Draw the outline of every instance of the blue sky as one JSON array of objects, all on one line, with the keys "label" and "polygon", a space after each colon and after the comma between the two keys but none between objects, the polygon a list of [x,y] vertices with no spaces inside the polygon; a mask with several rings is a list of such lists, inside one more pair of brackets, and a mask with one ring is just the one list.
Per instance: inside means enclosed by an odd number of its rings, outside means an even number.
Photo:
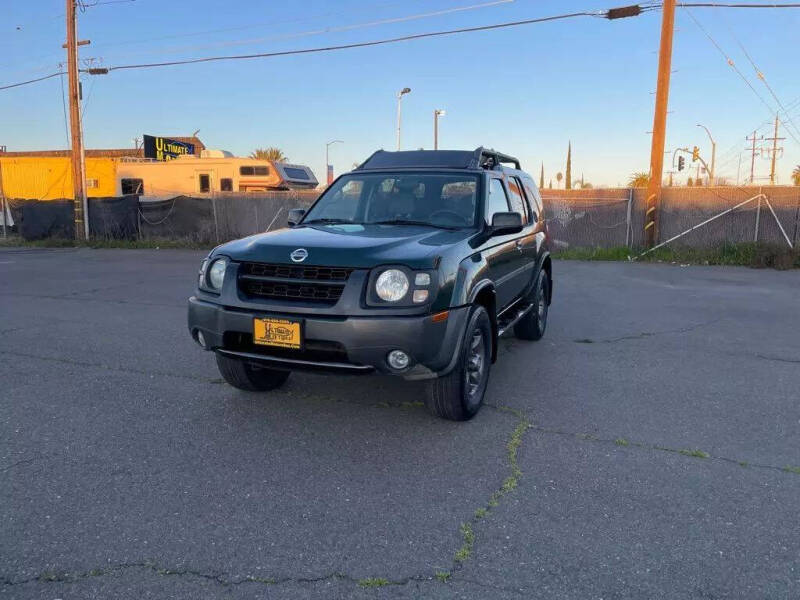
[{"label": "blue sky", "polygon": [[[413,92],[403,99],[403,147],[432,148],[433,109],[444,108],[448,114],[440,120],[440,148],[471,148],[483,144],[519,156],[528,170],[537,174],[543,161],[547,179],[564,170],[568,139],[573,145],[573,176],[602,186],[624,183],[632,171],[648,171],[660,19],[660,11],[614,22],[588,18],[319,54],[115,72],[105,76],[84,77],[86,147],[126,147],[140,134],[187,135],[198,129],[206,145],[244,155],[259,146],[280,146],[293,161],[310,165],[322,180],[326,140],[345,140],[331,148],[331,161],[340,173],[378,148],[395,149],[395,91],[407,85]],[[81,50],[81,59],[96,58],[107,66],[214,55],[262,52],[357,42],[435,30],[487,24],[620,5],[612,0],[577,1],[513,0],[436,16],[334,31],[348,26],[485,4],[490,0],[339,0],[296,0],[292,3],[194,0],[139,0],[92,6],[79,15],[79,36],[93,41]],[[717,173],[735,180],[746,136],[754,131],[771,137],[770,113],[683,10],[678,10],[667,148],[697,145],[710,159],[710,142],[697,123],[705,124],[717,139]],[[794,133],[800,141],[800,80],[797,63],[800,10],[733,10],[696,8],[692,13],[730,56],[768,104],[777,105],[736,42],[741,41],[797,124]],[[0,85],[51,73],[63,59],[64,3],[60,0],[5,3],[0,30]],[[60,79],[0,92],[0,144],[13,151],[67,147]],[[800,144],[781,128],[786,152],[778,162],[779,182],[788,183],[792,167],[800,162]],[[756,178],[768,175],[769,161],[756,158]],[[742,178],[749,174],[749,156],[742,155]]]}]

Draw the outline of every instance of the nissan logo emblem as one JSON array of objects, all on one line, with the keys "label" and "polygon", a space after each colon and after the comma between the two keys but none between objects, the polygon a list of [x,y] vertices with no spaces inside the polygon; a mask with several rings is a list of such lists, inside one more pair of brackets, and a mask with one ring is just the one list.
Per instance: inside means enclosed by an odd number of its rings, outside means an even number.
[{"label": "nissan logo emblem", "polygon": [[290,257],[293,262],[303,262],[308,256],[308,251],[303,248],[299,248],[290,253]]}]

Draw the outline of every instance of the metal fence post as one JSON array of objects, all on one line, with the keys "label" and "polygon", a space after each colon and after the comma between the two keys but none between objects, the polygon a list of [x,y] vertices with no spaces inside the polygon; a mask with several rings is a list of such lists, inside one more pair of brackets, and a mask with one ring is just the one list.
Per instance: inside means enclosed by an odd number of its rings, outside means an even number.
[{"label": "metal fence post", "polygon": [[0,164],[0,201],[2,201],[3,235],[4,238],[7,238],[7,207],[2,178],[2,164]]},{"label": "metal fence post", "polygon": [[218,244],[220,243],[219,230],[217,213],[216,204],[215,194],[212,193],[211,197],[213,218],[214,219],[216,242]]},{"label": "metal fence post", "polygon": [[761,196],[762,192],[762,188],[760,186],[759,191],[758,202],[756,211],[755,226],[754,236],[753,240],[755,244],[758,242],[760,220],[761,204],[762,197]]},{"label": "metal fence post", "polygon": [[633,188],[630,188],[627,206],[626,223],[626,245],[629,249],[631,246],[631,241],[630,236],[632,228],[631,218],[632,212]]}]

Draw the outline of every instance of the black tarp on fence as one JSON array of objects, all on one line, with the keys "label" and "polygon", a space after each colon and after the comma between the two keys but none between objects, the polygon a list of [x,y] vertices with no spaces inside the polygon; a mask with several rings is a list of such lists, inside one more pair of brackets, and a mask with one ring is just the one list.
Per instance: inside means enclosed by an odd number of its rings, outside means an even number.
[{"label": "black tarp on fence", "polygon": [[[47,238],[60,238],[71,239],[75,237],[74,224],[74,202],[70,200],[41,201],[35,200],[18,200],[10,203],[12,214],[21,236],[27,240],[35,240]],[[138,205],[138,197],[129,195],[120,197],[90,198],[88,204],[90,237],[102,239],[136,239],[138,235],[137,217]]]}]

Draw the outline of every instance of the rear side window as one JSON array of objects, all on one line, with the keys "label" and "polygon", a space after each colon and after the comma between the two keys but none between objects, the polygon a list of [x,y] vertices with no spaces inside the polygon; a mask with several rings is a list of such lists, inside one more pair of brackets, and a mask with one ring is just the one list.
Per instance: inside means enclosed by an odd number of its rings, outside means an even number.
[{"label": "rear side window", "polygon": [[309,180],[309,176],[305,170],[298,168],[288,167],[284,167],[284,171],[287,177],[298,180]]},{"label": "rear side window", "polygon": [[539,191],[535,187],[532,182],[526,179],[525,182],[525,189],[527,193],[529,199],[532,203],[532,208],[540,215],[541,215],[543,208],[542,200]]},{"label": "rear side window", "polygon": [[492,178],[490,183],[488,201],[488,221],[491,225],[493,214],[500,212],[509,212],[509,205],[507,195],[500,179]]},{"label": "rear side window", "polygon": [[518,212],[522,217],[523,224],[528,223],[528,213],[525,206],[525,202],[523,198],[523,193],[520,187],[519,181],[513,177],[508,177],[509,194],[509,198],[512,212]]}]

